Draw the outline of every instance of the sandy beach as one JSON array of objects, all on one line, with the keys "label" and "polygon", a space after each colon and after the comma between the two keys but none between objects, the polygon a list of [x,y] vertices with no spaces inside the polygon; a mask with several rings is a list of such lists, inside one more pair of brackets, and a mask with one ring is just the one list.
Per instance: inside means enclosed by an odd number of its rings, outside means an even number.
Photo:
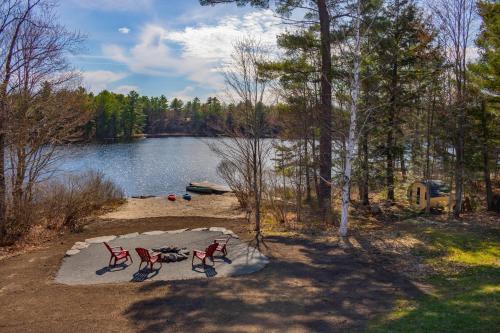
[{"label": "sandy beach", "polygon": [[175,202],[168,201],[166,197],[155,197],[142,199],[136,198],[128,198],[126,203],[117,208],[117,210],[104,214],[99,218],[106,219],[134,219],[158,217],[170,217],[193,216],[200,217],[231,218],[243,218],[245,213],[238,209],[238,203],[236,198],[232,193],[221,195],[203,195],[193,196],[191,201],[186,201],[179,197]]}]

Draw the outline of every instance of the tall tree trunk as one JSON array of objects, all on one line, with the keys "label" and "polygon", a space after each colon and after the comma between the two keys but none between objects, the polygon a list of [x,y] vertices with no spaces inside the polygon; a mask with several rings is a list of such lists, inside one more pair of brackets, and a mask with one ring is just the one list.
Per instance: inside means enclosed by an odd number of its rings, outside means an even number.
[{"label": "tall tree trunk", "polygon": [[6,191],[5,170],[5,135],[3,132],[3,121],[1,116],[0,118],[0,244],[5,240],[6,234]]},{"label": "tall tree trunk", "polygon": [[[394,158],[393,153],[394,149],[393,144],[394,140],[393,135],[393,130],[391,125],[389,125],[387,136],[386,147],[386,176],[387,196],[387,200],[394,201],[395,198],[394,193]],[[390,110],[389,124],[393,123],[393,114]]]},{"label": "tall tree trunk", "polygon": [[489,136],[487,123],[486,104],[484,99],[481,104],[481,122],[483,141],[482,145],[483,165],[483,171],[485,184],[487,209],[490,210],[494,210],[493,203],[493,194],[489,166],[489,155],[488,138]]},{"label": "tall tree trunk", "polygon": [[312,140],[312,149],[313,169],[313,177],[314,187],[318,204],[319,206],[320,189],[319,189],[318,168],[317,150],[316,141],[316,136],[313,131],[312,135],[313,139]]},{"label": "tall tree trunk", "polygon": [[[395,201],[394,188],[394,181],[395,153],[395,123],[396,112],[398,107],[398,97],[399,91],[398,87],[399,83],[399,59],[398,48],[396,47],[393,55],[391,72],[390,93],[390,98],[388,110],[388,124],[386,142],[386,176],[387,196],[387,200],[391,201]],[[396,23],[394,35],[394,39],[399,43],[399,30],[398,26],[399,22],[399,17],[400,5],[398,0],[395,1],[396,13]]]},{"label": "tall tree trunk", "polygon": [[332,112],[331,114],[332,100],[331,83],[332,79],[331,62],[330,27],[330,17],[325,0],[317,0],[317,4],[319,13],[320,26],[321,52],[321,101],[320,124],[320,147],[319,166],[320,170],[319,199],[320,206],[324,220],[329,221],[331,216],[331,178],[332,152],[332,137],[331,130]]},{"label": "tall tree trunk", "polygon": [[252,158],[253,174],[253,188],[255,205],[254,210],[255,208],[255,228],[254,230],[258,233],[260,233],[260,202],[259,179],[259,164],[257,158],[259,140],[256,135],[253,139],[254,143],[253,144],[253,154]]},{"label": "tall tree trunk", "polygon": [[426,208],[425,210],[428,215],[430,212],[430,206],[431,196],[430,198],[431,190],[431,186],[430,181],[431,177],[430,162],[431,135],[431,131],[432,125],[433,115],[435,107],[435,95],[433,89],[432,94],[432,101],[430,110],[428,110],[427,115],[427,129],[426,142],[427,140],[426,149],[426,159],[425,178],[427,179],[426,188],[426,194],[427,192],[426,201]]},{"label": "tall tree trunk", "polygon": [[456,151],[455,174],[455,205],[454,209],[453,214],[455,218],[459,218],[462,209],[463,189],[464,160],[464,128],[463,123],[464,117],[463,115],[464,111],[463,109],[464,107],[461,102],[459,107],[458,128],[458,132],[456,140],[456,145],[455,149]]},{"label": "tall tree trunk", "polygon": [[361,15],[360,0],[358,0],[357,4],[355,32],[355,48],[353,66],[353,80],[351,85],[352,97],[350,105],[350,115],[349,132],[345,160],[345,165],[342,192],[342,200],[341,221],[339,231],[340,236],[344,237],[347,236],[348,230],[348,219],[350,199],[350,191],[352,167],[356,145],[357,145],[357,120],[358,98],[360,87],[359,73],[360,71],[360,45],[361,47],[360,25]]},{"label": "tall tree trunk", "polygon": [[402,151],[400,155],[400,164],[402,179],[403,182],[406,182],[407,176],[407,170],[405,162],[404,151]]},{"label": "tall tree trunk", "polygon": [[362,176],[361,189],[362,187],[361,194],[361,200],[363,205],[369,205],[369,166],[368,143],[368,132],[366,128],[363,131],[361,140],[362,144],[361,145],[363,157],[362,162]]},{"label": "tall tree trunk", "polygon": [[307,203],[311,203],[311,192],[310,171],[310,160],[308,146],[307,129],[306,130],[306,135],[304,145],[305,149],[304,153],[305,167],[306,195],[306,199]]},{"label": "tall tree trunk", "polygon": [[387,196],[387,200],[393,201],[395,200],[394,191],[394,146],[395,140],[394,136],[395,132],[395,117],[397,100],[398,74],[398,63],[396,58],[392,66],[391,89],[391,93],[388,118],[388,123],[386,143],[386,174]]}]

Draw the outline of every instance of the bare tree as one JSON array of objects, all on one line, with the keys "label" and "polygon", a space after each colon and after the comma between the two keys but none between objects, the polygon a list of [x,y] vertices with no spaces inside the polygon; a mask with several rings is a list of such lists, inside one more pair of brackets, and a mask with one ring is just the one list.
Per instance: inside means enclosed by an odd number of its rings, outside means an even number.
[{"label": "bare tree", "polygon": [[[231,64],[225,65],[224,76],[230,98],[239,103],[237,108],[239,124],[233,128],[228,128],[225,133],[230,139],[221,141],[210,146],[222,159],[221,169],[226,170],[220,175],[225,178],[229,185],[239,184],[237,190],[247,198],[247,202],[254,215],[255,231],[260,235],[261,206],[264,184],[264,174],[265,162],[272,145],[264,139],[265,131],[265,113],[263,101],[265,97],[268,80],[262,73],[258,66],[267,60],[268,51],[258,40],[251,38],[246,38],[235,43]],[[245,193],[241,193],[243,188]]]},{"label": "bare tree", "polygon": [[70,71],[66,58],[67,53],[75,50],[82,40],[82,36],[77,33],[70,32],[56,23],[53,9],[55,5],[50,1],[19,1],[17,10],[24,16],[18,18],[9,39],[9,50],[3,59],[4,63],[3,81],[1,94],[2,136],[1,144],[2,162],[5,160],[4,151],[8,152],[10,167],[7,171],[2,164],[2,192],[3,210],[2,237],[5,237],[6,228],[5,219],[5,170],[11,178],[10,186],[14,217],[19,216],[22,211],[23,203],[30,202],[34,184],[44,175],[53,160],[57,145],[73,134],[76,128],[88,121],[88,111],[84,111],[86,95],[84,91],[71,91],[67,89],[77,76]]},{"label": "bare tree", "polygon": [[29,24],[29,18],[34,10],[42,5],[43,0],[29,0],[25,1],[21,0],[9,0],[3,1],[0,5],[0,89],[0,242],[4,239],[6,231],[6,192],[5,169],[5,129],[7,110],[7,97],[12,76],[22,64],[14,60],[17,54],[22,51],[18,46],[18,43],[23,25]]},{"label": "bare tree", "polygon": [[467,87],[467,50],[471,41],[472,29],[475,16],[475,0],[440,0],[431,4],[431,7],[435,13],[447,46],[447,53],[449,61],[452,66],[455,86],[454,97],[454,107],[456,111],[456,131],[454,143],[456,156],[455,165],[455,202],[453,214],[456,218],[460,216],[462,205],[465,161],[464,160],[465,119],[467,98],[466,99]]}]

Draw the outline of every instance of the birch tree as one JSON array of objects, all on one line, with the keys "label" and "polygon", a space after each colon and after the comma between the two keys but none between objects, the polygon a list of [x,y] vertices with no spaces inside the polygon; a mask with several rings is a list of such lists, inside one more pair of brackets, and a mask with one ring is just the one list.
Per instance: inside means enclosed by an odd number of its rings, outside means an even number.
[{"label": "birch tree", "polygon": [[353,73],[350,87],[351,95],[349,109],[349,127],[345,158],[343,177],[342,194],[341,222],[340,225],[339,232],[341,236],[346,236],[348,231],[348,214],[350,199],[350,193],[352,166],[355,155],[355,150],[357,145],[358,137],[357,113],[358,111],[358,98],[360,90],[360,73],[361,51],[361,0],[357,0],[355,5],[354,26],[354,41],[353,64]]}]

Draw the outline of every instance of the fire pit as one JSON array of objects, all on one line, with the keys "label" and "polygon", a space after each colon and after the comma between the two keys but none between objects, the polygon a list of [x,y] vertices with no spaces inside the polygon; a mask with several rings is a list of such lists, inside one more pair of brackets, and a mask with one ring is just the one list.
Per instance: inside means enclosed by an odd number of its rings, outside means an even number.
[{"label": "fire pit", "polygon": [[161,261],[164,262],[175,262],[184,260],[188,258],[190,253],[190,251],[186,248],[182,248],[166,246],[165,247],[155,248],[151,249],[156,252],[162,253],[161,257]]}]

